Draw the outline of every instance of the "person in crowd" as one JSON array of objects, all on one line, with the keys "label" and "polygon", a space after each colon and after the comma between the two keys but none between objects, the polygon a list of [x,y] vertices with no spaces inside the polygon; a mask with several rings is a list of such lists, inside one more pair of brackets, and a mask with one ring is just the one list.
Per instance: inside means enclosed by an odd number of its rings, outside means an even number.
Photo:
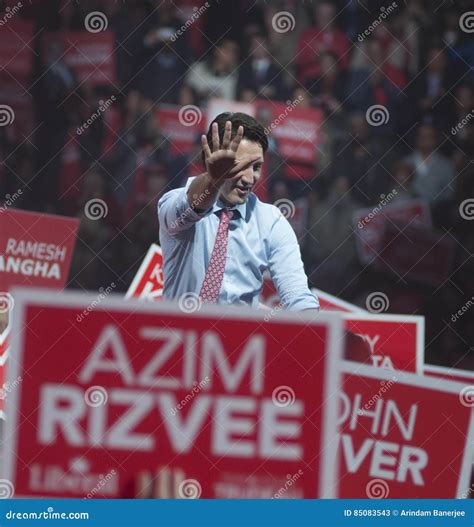
[{"label": "person in crowd", "polygon": [[317,197],[313,198],[308,221],[308,233],[306,237],[305,258],[308,267],[310,280],[313,285],[319,286],[332,293],[339,294],[350,282],[357,273],[357,258],[352,223],[352,215],[358,205],[352,198],[350,190],[350,180],[344,176],[338,176],[327,198]]},{"label": "person in crowd", "polygon": [[245,305],[257,307],[263,284],[263,271],[268,270],[272,277],[284,308],[295,311],[319,310],[319,301],[309,290],[296,236],[289,223],[277,207],[261,202],[252,191],[260,177],[268,142],[262,125],[252,117],[243,113],[224,112],[213,120],[206,136],[202,136],[202,154],[206,172],[193,179],[184,187],[170,191],[160,199],[158,209],[165,281],[164,297],[177,300],[184,295],[197,295],[206,303]]},{"label": "person in crowd", "polygon": [[379,202],[381,194],[386,192],[389,186],[389,172],[388,168],[396,154],[388,149],[386,144],[369,124],[365,114],[355,112],[351,115],[349,121],[349,134],[335,146],[336,153],[331,169],[332,174],[345,176],[349,179],[351,197],[361,206],[370,206]]},{"label": "person in crowd", "polygon": [[157,9],[158,20],[144,36],[141,53],[142,59],[142,66],[138,77],[137,84],[144,97],[155,102],[171,104],[176,104],[188,68],[189,54],[188,35],[186,31],[178,33],[183,24],[177,15],[177,8],[171,1],[157,2]]},{"label": "person in crowd", "polygon": [[238,50],[237,43],[228,39],[224,39],[216,45],[207,59],[197,62],[192,65],[186,78],[186,83],[195,90],[202,102],[207,101],[210,97],[223,98],[229,100],[235,100],[237,95],[238,67]]},{"label": "person in crowd", "polygon": [[405,160],[414,166],[413,185],[413,189],[417,196],[427,199],[429,202],[434,203],[450,198],[453,194],[454,190],[454,169],[452,161],[441,154],[439,150],[440,143],[439,132],[435,126],[427,124],[423,124],[417,128],[415,149]]},{"label": "person in crowd", "polygon": [[60,153],[65,144],[68,129],[76,120],[76,110],[78,103],[76,96],[77,81],[74,72],[64,61],[65,49],[60,40],[53,39],[47,44],[42,72],[34,88],[37,92],[38,102],[38,118],[40,125],[36,129],[37,163],[37,172],[32,184],[29,204],[32,209],[37,210],[55,211],[58,199],[59,179],[61,159]]},{"label": "person in crowd", "polygon": [[327,52],[331,52],[336,56],[341,68],[346,69],[349,63],[349,56],[350,50],[349,41],[345,33],[336,27],[337,9],[336,5],[332,2],[328,1],[323,1],[314,4],[314,8],[315,26],[308,29],[302,33],[299,41],[295,61],[296,61],[298,80],[305,85],[308,79],[317,77],[320,73],[320,58],[322,53]]},{"label": "person in crowd", "polygon": [[239,70],[238,85],[238,92],[240,93],[244,90],[251,90],[259,97],[267,99],[284,100],[287,94],[284,84],[284,80],[282,70],[274,61],[268,49],[268,44],[265,38],[261,35],[257,35],[252,38],[249,53],[249,59],[244,61]]},{"label": "person in crowd", "polygon": [[404,101],[413,109],[414,114],[407,117],[410,123],[414,121],[421,121],[433,124],[443,130],[449,129],[450,117],[454,109],[453,98],[449,95],[449,91],[455,83],[455,79],[454,74],[448,63],[447,56],[444,46],[438,45],[430,48],[427,53],[426,62],[422,75],[416,75],[407,91],[408,97],[408,101]]}]

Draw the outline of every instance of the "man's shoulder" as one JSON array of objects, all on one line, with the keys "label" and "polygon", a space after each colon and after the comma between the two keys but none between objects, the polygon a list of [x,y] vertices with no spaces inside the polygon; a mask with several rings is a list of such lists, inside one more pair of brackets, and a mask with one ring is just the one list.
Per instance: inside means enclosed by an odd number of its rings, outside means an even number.
[{"label": "man's shoulder", "polygon": [[248,205],[252,212],[258,216],[264,218],[273,224],[280,219],[284,218],[284,214],[280,208],[274,204],[265,202],[261,200],[253,193],[252,193],[248,201]]}]

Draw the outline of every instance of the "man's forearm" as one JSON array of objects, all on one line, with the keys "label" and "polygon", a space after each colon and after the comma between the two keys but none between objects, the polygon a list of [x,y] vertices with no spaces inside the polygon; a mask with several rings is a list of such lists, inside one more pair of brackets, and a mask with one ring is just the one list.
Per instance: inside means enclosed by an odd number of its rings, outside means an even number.
[{"label": "man's forearm", "polygon": [[212,207],[217,199],[220,189],[220,185],[218,184],[205,172],[194,179],[188,189],[187,193],[187,197],[189,204],[193,210],[201,211],[206,210]]}]

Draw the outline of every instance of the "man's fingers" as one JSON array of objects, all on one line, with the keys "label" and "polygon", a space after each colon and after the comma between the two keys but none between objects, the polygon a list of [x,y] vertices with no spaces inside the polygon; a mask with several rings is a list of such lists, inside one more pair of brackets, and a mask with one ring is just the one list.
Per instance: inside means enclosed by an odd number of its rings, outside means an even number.
[{"label": "man's fingers", "polygon": [[231,138],[232,130],[232,125],[231,121],[226,121],[225,125],[225,129],[223,137],[222,145],[222,149],[227,149],[229,146]]},{"label": "man's fingers", "polygon": [[141,499],[148,499],[152,497],[153,493],[153,482],[151,474],[149,471],[141,471],[138,475],[136,482],[137,487],[135,493],[136,498]]},{"label": "man's fingers", "polygon": [[206,135],[202,135],[201,137],[202,151],[203,149],[205,159],[207,159],[210,157],[211,153],[211,152],[207,139]]},{"label": "man's fingers", "polygon": [[156,472],[155,482],[154,489],[154,499],[168,499],[172,498],[171,476],[171,472],[169,468],[165,467],[160,467]]},{"label": "man's fingers", "polygon": [[255,154],[253,155],[243,159],[236,164],[232,168],[229,172],[229,177],[232,177],[236,175],[240,172],[247,169],[250,166],[257,161],[261,159],[261,155],[259,154]]},{"label": "man's fingers", "polygon": [[237,132],[232,141],[230,145],[230,149],[236,152],[241,141],[243,136],[244,130],[243,126],[239,126]]},{"label": "man's fingers", "polygon": [[212,126],[212,142],[213,152],[215,152],[219,149],[220,145],[219,144],[218,125],[217,123],[213,123]]},{"label": "man's fingers", "polygon": [[180,495],[179,488],[181,484],[185,479],[185,474],[183,470],[178,468],[173,470],[173,497],[176,498],[180,498],[184,497]]}]

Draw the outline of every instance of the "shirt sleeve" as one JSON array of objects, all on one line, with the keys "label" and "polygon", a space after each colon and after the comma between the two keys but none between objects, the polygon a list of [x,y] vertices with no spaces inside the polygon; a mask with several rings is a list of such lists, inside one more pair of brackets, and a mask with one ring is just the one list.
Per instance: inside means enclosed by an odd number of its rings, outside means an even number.
[{"label": "shirt sleeve", "polygon": [[212,207],[202,213],[197,213],[189,204],[187,196],[187,186],[181,188],[172,190],[165,194],[158,202],[158,214],[160,227],[165,229],[169,234],[173,235],[189,228],[212,211]]},{"label": "shirt sleeve", "polygon": [[280,297],[281,302],[284,308],[295,311],[299,311],[307,309],[319,309],[319,301],[315,295],[309,291],[307,277],[305,273],[298,242],[295,234],[290,224],[280,212],[279,217],[272,227],[269,239],[269,270]]}]

